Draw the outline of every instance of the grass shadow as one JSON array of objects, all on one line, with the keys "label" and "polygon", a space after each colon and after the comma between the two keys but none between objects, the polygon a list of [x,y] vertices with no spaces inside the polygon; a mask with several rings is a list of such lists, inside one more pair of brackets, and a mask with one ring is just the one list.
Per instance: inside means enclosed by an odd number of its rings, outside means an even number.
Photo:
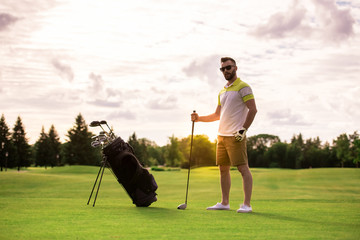
[{"label": "grass shadow", "polygon": [[273,220],[289,221],[296,222],[308,222],[310,221],[298,218],[288,216],[284,215],[270,213],[256,212],[252,212],[251,215],[253,215],[266,218]]}]

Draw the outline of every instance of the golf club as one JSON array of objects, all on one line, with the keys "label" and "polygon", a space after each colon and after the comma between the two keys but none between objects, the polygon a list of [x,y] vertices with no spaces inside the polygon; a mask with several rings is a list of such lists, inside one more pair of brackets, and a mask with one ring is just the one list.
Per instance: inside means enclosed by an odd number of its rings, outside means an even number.
[{"label": "golf club", "polygon": [[[187,182],[186,195],[185,202],[184,204],[180,204],[177,208],[178,209],[185,210],[187,206],[188,191],[189,183],[190,170],[191,166],[192,154],[193,138],[194,126],[195,121],[193,119],[192,124],[192,130],[191,137],[190,154],[189,160],[188,173]],[[194,109],[193,113],[197,112]]]},{"label": "golf club", "polygon": [[92,127],[96,127],[100,125],[100,122],[98,121],[92,121],[89,126]]},{"label": "golf club", "polygon": [[110,137],[114,140],[116,137],[113,132],[113,129],[109,127],[109,124],[108,126],[107,121],[103,120],[99,122],[101,123],[100,124],[106,125],[110,131],[109,134]]}]

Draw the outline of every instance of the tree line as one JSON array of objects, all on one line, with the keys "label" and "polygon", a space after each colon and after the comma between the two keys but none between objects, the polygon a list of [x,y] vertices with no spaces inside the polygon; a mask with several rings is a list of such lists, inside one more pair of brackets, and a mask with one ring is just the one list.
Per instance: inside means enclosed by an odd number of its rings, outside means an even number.
[{"label": "tree line", "polygon": [[[24,167],[34,166],[51,167],[67,165],[101,165],[101,149],[91,147],[92,134],[81,113],[76,116],[74,126],[68,130],[65,143],[61,143],[54,125],[51,126],[48,132],[42,127],[39,137],[33,146],[29,144],[21,117],[18,117],[11,132],[6,122],[3,113],[0,120],[0,161],[1,171],[8,168],[16,168],[20,171]],[[246,141],[250,167],[264,167],[291,168],[295,169],[317,167],[358,167],[360,159],[360,143],[359,134],[355,131],[352,135],[342,134],[334,140],[332,146],[328,143],[321,144],[320,137],[304,140],[301,134],[294,135],[289,143],[280,141],[278,136],[263,134],[248,137]],[[136,155],[143,166],[162,166],[187,168],[189,166],[190,136],[181,139],[171,136],[167,145],[159,146],[154,142],[145,138],[138,138],[135,132],[126,140],[134,149]],[[193,148],[191,163],[191,167],[200,166],[212,166],[216,164],[216,139],[213,143],[206,135],[194,135]]]},{"label": "tree line", "polygon": [[359,135],[356,130],[354,133],[349,135],[344,133],[340,135],[334,140],[331,146],[327,141],[325,144],[321,144],[319,137],[315,138],[311,138],[304,140],[302,134],[294,135],[289,143],[285,142],[281,142],[279,137],[277,136],[266,134],[261,134],[247,138],[247,146],[249,161],[249,165],[252,167],[268,167],[287,168],[298,169],[302,168],[337,167],[358,167],[360,160],[360,142]]}]

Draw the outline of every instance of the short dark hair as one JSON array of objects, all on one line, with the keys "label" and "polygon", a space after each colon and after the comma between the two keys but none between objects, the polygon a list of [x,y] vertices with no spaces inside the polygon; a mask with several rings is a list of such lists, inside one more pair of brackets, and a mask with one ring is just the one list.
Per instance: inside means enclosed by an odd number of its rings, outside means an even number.
[{"label": "short dark hair", "polygon": [[225,62],[230,60],[231,61],[235,64],[233,65],[236,65],[236,61],[232,58],[230,57],[222,57],[221,59],[221,63]]}]

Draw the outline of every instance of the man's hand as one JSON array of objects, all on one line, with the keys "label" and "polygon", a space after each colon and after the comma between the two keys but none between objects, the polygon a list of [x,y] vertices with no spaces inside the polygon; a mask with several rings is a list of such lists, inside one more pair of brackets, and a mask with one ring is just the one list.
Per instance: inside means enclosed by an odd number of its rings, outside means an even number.
[{"label": "man's hand", "polygon": [[197,113],[194,111],[191,115],[191,121],[197,122],[199,117]]},{"label": "man's hand", "polygon": [[237,141],[241,141],[245,138],[246,134],[246,130],[247,132],[246,128],[242,127],[240,130],[234,133],[233,133],[235,138],[236,138]]}]

